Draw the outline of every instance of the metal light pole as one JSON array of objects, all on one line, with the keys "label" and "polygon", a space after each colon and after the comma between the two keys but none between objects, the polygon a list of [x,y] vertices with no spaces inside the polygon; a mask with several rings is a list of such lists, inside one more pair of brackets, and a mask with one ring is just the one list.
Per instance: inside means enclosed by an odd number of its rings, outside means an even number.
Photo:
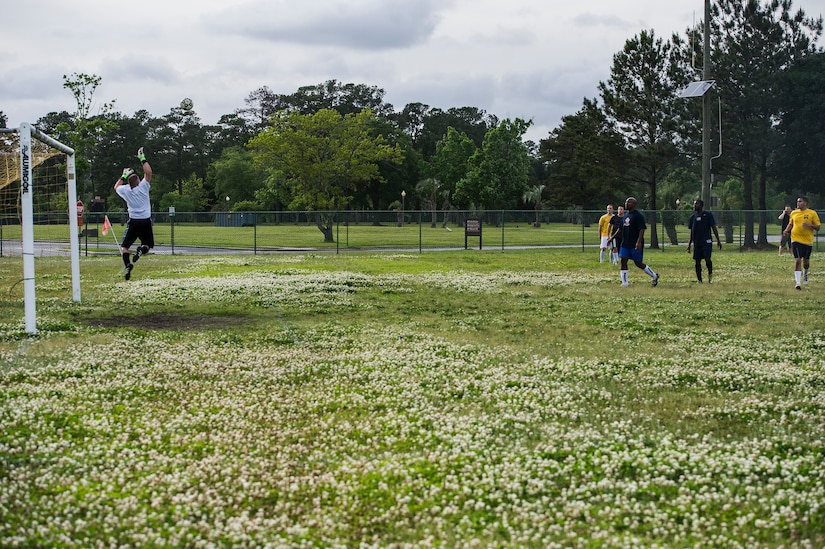
[{"label": "metal light pole", "polygon": [[[711,107],[709,94],[705,93],[702,95],[703,115],[702,165],[702,199],[706,206],[710,208],[711,172],[710,168],[711,144],[710,134],[711,124]],[[711,81],[711,49],[710,34],[711,0],[704,0],[703,64],[703,81]]]},{"label": "metal light pole", "polygon": [[402,210],[401,223],[401,227],[405,226],[404,225],[404,221],[405,201],[406,194],[405,190],[402,190],[401,194],[402,198]]}]

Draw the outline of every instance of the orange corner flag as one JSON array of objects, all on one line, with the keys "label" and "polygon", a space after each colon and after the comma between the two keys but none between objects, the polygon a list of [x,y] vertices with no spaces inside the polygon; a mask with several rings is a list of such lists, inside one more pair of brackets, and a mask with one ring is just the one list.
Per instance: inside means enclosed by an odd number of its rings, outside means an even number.
[{"label": "orange corner flag", "polygon": [[112,226],[109,220],[107,214],[104,218],[104,223],[102,229],[102,233],[103,235],[107,235],[108,231],[110,230]]}]

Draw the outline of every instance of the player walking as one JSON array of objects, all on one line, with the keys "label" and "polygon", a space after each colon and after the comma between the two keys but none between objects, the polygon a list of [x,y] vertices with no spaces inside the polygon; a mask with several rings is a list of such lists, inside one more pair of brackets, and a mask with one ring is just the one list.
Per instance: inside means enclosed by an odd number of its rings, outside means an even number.
[{"label": "player walking", "polygon": [[[154,246],[154,240],[151,216],[151,205],[149,195],[152,170],[144,154],[142,146],[137,154],[143,169],[143,179],[139,178],[130,167],[125,168],[122,175],[114,185],[114,189],[118,195],[126,201],[129,216],[129,220],[121,244],[121,251],[125,269],[125,279],[129,280],[135,263],[143,255],[147,254]],[[138,247],[131,261],[129,247],[139,239],[142,244]]]},{"label": "player walking", "polygon": [[646,227],[644,216],[636,209],[637,201],[634,197],[627,197],[625,204],[625,214],[622,229],[622,242],[619,250],[621,283],[623,287],[628,287],[629,282],[628,259],[632,259],[637,267],[650,276],[652,286],[657,286],[659,279],[659,275],[643,262],[644,234]]}]

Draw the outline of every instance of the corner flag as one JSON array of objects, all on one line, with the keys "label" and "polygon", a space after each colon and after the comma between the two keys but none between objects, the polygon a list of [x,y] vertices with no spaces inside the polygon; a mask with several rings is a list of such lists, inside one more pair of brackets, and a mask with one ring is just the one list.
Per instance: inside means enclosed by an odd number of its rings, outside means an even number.
[{"label": "corner flag", "polygon": [[112,226],[109,220],[107,214],[104,218],[104,223],[102,229],[102,233],[105,237]]}]

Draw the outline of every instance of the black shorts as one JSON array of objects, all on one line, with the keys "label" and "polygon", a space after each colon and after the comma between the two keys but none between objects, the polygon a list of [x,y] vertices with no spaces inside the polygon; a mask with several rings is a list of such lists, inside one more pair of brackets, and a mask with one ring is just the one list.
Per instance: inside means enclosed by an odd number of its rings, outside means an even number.
[{"label": "black shorts", "polygon": [[154,247],[154,240],[152,223],[151,218],[141,219],[130,219],[127,224],[125,233],[122,240],[121,247],[129,249],[134,242],[139,239],[142,245],[152,248]]},{"label": "black shorts", "polygon": [[703,244],[695,245],[694,244],[693,255],[694,260],[699,260],[703,259],[707,260],[711,258],[712,253],[713,249],[713,242]]},{"label": "black shorts", "polygon": [[791,249],[794,257],[798,259],[810,259],[813,247],[812,245],[808,245],[797,242],[791,242]]}]

